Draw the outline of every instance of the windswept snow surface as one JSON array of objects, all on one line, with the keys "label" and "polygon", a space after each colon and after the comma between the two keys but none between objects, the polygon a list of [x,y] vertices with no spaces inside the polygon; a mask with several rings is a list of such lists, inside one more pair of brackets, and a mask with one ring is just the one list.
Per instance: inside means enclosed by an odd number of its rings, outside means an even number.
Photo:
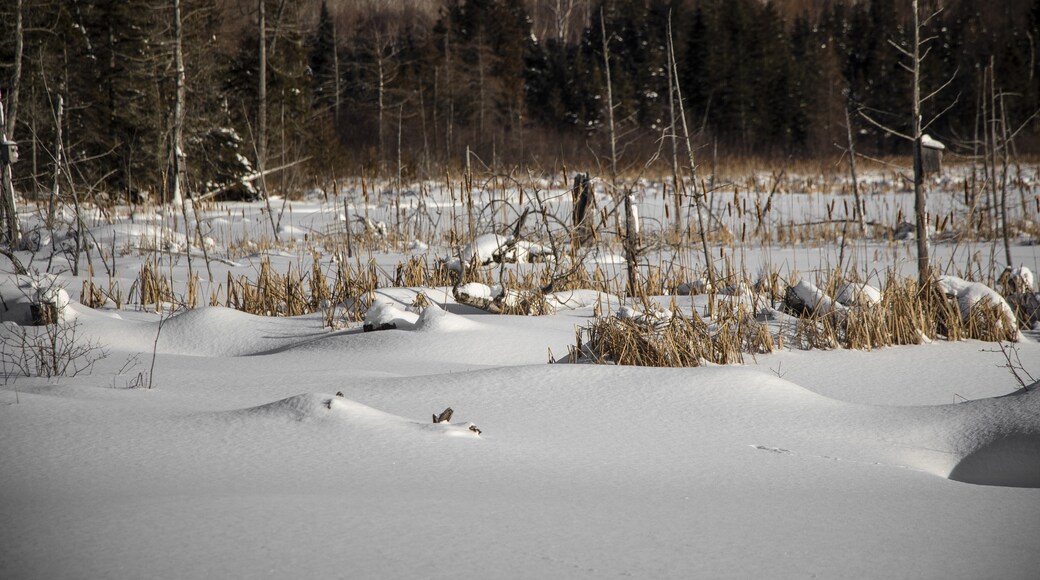
[{"label": "windswept snow surface", "polygon": [[[311,578],[604,577],[839,577],[1030,578],[1040,563],[1035,541],[1040,521],[1040,388],[1017,391],[990,369],[998,353],[966,362],[933,360],[939,345],[885,349],[877,353],[836,353],[846,368],[869,364],[879,354],[917,362],[936,378],[931,386],[897,375],[888,378],[923,399],[905,406],[881,406],[888,394],[849,373],[836,372],[821,389],[777,377],[805,371],[792,353],[745,367],[657,369],[545,363],[547,347],[561,354],[592,306],[539,318],[482,315],[447,302],[428,308],[407,328],[375,332],[321,330],[319,318],[259,318],[216,307],[187,312],[163,323],[152,390],[116,388],[107,380],[135,345],[153,336],[158,324],[107,317],[76,304],[84,328],[112,346],[106,368],[73,379],[20,381],[0,393],[3,468],[0,472],[0,578],[122,578],[301,577]],[[433,425],[429,416],[452,405],[457,423]],[[1033,361],[1040,351],[1033,342],[1019,347]],[[965,398],[1007,393],[954,404],[954,392]],[[861,401],[840,400],[846,390]]]}]

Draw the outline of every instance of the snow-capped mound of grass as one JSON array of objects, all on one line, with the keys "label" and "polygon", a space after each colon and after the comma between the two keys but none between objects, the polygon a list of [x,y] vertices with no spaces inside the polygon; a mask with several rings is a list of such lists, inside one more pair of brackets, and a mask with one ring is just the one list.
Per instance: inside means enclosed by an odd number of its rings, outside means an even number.
[{"label": "snow-capped mound of grass", "polygon": [[1016,268],[1010,269],[1004,274],[1005,283],[1012,292],[1032,292],[1036,289],[1035,282],[1035,277],[1032,271],[1027,267],[1021,266]]},{"label": "snow-capped mound of grass", "polygon": [[385,300],[376,300],[367,311],[364,321],[365,328],[378,329],[393,328],[410,330],[414,328],[419,318],[417,313],[401,308],[397,305]]},{"label": "snow-capped mound of grass", "polygon": [[58,322],[68,321],[76,315],[75,309],[69,308],[71,301],[70,295],[58,282],[55,276],[46,274],[37,276],[16,276],[0,281],[0,321],[13,322],[19,325],[31,325],[39,322],[34,319],[33,308],[46,304],[51,305]]},{"label": "snow-capped mound of grass", "polygon": [[981,283],[968,281],[958,277],[946,275],[938,277],[938,285],[943,293],[956,298],[961,317],[967,322],[971,317],[973,310],[977,307],[992,307],[998,309],[1004,325],[1009,331],[1017,334],[1017,319],[1014,312],[1003,296],[991,288]]}]

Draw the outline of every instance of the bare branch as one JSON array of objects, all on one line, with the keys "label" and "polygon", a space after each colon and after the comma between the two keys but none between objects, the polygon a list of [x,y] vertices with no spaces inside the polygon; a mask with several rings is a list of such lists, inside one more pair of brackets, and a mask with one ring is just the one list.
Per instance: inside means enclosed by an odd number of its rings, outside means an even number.
[{"label": "bare branch", "polygon": [[905,56],[912,59],[914,55],[906,49],[899,45],[898,43],[891,39],[888,39],[888,43],[898,50],[901,53]]},{"label": "bare branch", "polygon": [[885,132],[909,141],[914,141],[913,137],[897,131],[886,126],[875,120],[864,112],[863,110],[859,110],[858,113],[869,122]]},{"label": "bare branch", "polygon": [[937,120],[956,106],[959,100],[959,95],[952,103],[940,112],[934,116],[926,123],[922,126],[922,131],[926,130]]},{"label": "bare branch", "polygon": [[925,19],[921,24],[921,26],[927,26],[930,21],[944,11],[944,7],[938,7],[934,12],[927,17]]},{"label": "bare branch", "polygon": [[959,70],[959,66],[947,81],[946,81],[937,89],[931,93],[926,96],[921,100],[922,104],[933,98],[940,93],[949,86],[950,86],[955,79]]}]

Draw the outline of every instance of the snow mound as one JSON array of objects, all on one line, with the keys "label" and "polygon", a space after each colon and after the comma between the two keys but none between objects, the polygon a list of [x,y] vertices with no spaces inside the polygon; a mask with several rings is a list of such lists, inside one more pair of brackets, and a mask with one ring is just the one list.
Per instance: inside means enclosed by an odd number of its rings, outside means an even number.
[{"label": "snow mound", "polygon": [[949,474],[949,479],[967,483],[998,486],[1040,488],[1040,434],[1013,434],[992,441],[962,459]]},{"label": "snow mound", "polygon": [[1026,389],[1004,397],[976,402],[982,409],[966,427],[962,447],[965,451],[959,461],[948,474],[949,479],[973,484],[1016,487],[1040,488],[1040,425],[1028,418],[1040,415],[1040,380]]},{"label": "snow mound", "polygon": [[462,316],[451,313],[444,310],[434,303],[431,303],[422,313],[418,318],[415,329],[419,331],[432,332],[450,332],[470,330],[477,328],[479,324]]},{"label": "snow mound", "polygon": [[500,285],[489,286],[481,283],[471,282],[459,286],[455,291],[459,293],[474,299],[493,300],[502,294],[503,289]]},{"label": "snow mound", "polygon": [[61,286],[55,276],[47,274],[36,276],[16,276],[0,281],[0,321],[14,322],[19,325],[34,325],[33,308],[45,304],[52,304],[58,321],[66,322],[75,317],[76,313],[70,306],[71,298],[67,291]]},{"label": "snow mound", "polygon": [[419,319],[419,315],[415,313],[401,308],[395,304],[381,300],[377,300],[371,305],[366,314],[364,321],[366,327],[380,328],[386,325],[393,325],[394,328],[403,329],[413,329]]},{"label": "snow mound", "polygon": [[260,418],[270,420],[290,422],[308,422],[359,426],[371,431],[410,432],[427,432],[450,437],[480,438],[473,423],[440,423],[436,424],[413,420],[381,411],[337,394],[306,393],[258,406],[229,412],[228,415],[240,419]]},{"label": "snow mound", "polygon": [[467,264],[475,258],[478,263],[484,265],[489,264],[494,261],[495,254],[502,248],[508,245],[509,239],[508,237],[495,234],[484,234],[476,237],[472,243],[466,245],[461,252],[461,258],[463,263]]},{"label": "snow mound", "polygon": [[620,303],[620,298],[612,295],[603,294],[595,290],[581,289],[583,290],[570,290],[557,292],[546,295],[546,299],[555,310],[574,310],[593,307],[598,303],[604,302],[617,304]]},{"label": "snow mound", "polygon": [[[164,353],[212,357],[231,357],[251,355],[273,351],[309,341],[328,334],[320,325],[320,320],[314,318],[298,317],[282,319],[258,316],[223,307],[216,306],[199,308],[182,312],[163,322],[159,334],[159,351]],[[121,337],[131,342],[144,340],[148,344],[155,340],[156,324],[135,327],[120,326]],[[122,341],[112,340],[112,345],[119,345]]]}]

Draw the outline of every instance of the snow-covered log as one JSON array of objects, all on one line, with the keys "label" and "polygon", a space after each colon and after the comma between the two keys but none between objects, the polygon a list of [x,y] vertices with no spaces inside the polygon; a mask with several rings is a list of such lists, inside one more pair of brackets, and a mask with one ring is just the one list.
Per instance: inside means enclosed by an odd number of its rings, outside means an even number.
[{"label": "snow-covered log", "polygon": [[805,316],[825,314],[830,314],[840,318],[844,316],[847,310],[845,306],[837,302],[824,292],[808,281],[802,280],[788,287],[785,293],[784,305],[787,310],[798,316]]},{"label": "snow-covered log", "polygon": [[468,283],[455,286],[453,290],[453,296],[458,303],[475,307],[494,314],[511,314],[540,315],[552,313],[553,309],[541,294],[535,291],[520,291],[513,289],[507,289],[498,285],[490,286],[479,283]]},{"label": "snow-covered log", "polygon": [[835,298],[839,303],[847,307],[864,306],[873,306],[881,303],[882,295],[880,290],[868,284],[862,283],[845,283],[837,291]]}]

